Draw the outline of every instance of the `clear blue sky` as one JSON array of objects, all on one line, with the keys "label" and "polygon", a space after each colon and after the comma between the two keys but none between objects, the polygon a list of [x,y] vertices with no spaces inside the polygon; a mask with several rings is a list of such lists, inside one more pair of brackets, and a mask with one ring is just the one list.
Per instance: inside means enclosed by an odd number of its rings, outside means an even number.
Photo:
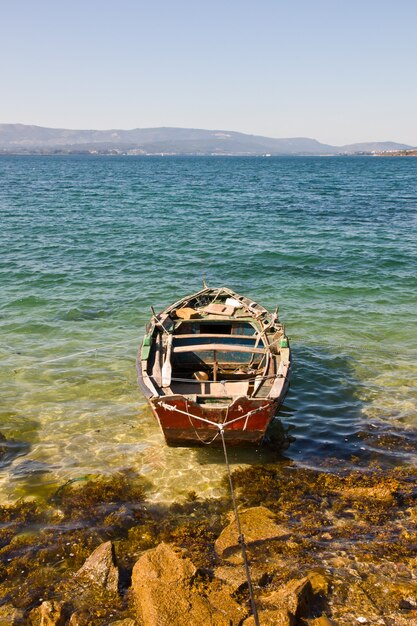
[{"label": "clear blue sky", "polygon": [[233,130],[276,137],[306,136],[337,145],[354,142],[391,140],[417,145],[417,0],[26,0],[3,0],[0,5],[0,122],[71,128],[125,128],[167,126]]}]

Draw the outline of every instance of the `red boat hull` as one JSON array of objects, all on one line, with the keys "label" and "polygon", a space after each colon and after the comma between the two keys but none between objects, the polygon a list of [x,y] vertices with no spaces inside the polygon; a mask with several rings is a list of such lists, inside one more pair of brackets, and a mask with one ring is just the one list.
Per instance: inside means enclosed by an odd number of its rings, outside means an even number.
[{"label": "red boat hull", "polygon": [[217,407],[203,406],[187,399],[182,396],[172,396],[162,399],[150,399],[151,405],[168,445],[177,446],[203,445],[208,444],[221,445],[220,428],[224,433],[225,440],[229,445],[238,446],[244,444],[261,444],[267,428],[279,408],[276,400],[242,397],[237,399],[228,407]]}]

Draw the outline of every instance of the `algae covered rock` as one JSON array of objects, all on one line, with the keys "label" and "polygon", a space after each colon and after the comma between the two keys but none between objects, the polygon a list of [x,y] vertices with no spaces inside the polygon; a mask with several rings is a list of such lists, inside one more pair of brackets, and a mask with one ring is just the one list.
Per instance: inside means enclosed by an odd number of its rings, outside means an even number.
[{"label": "algae covered rock", "polygon": [[69,625],[70,626],[88,626],[88,621],[87,617],[80,612],[73,612],[70,619],[68,623]]},{"label": "algae covered rock", "polygon": [[[258,608],[260,623],[264,626],[294,626],[300,623],[301,618],[303,624],[310,619],[311,616],[320,612],[319,604],[317,601],[317,593],[321,594],[327,587],[327,582],[320,574],[312,573],[300,579],[294,579],[281,586],[277,589],[268,594],[261,596]],[[244,621],[244,626],[251,626],[254,622],[253,616]],[[322,616],[322,625],[328,624],[326,616]]]},{"label": "algae covered rock", "polygon": [[0,626],[17,626],[24,623],[23,618],[23,611],[16,608],[10,604],[7,603],[0,606]]},{"label": "algae covered rock", "polygon": [[335,622],[330,620],[326,615],[322,615],[322,616],[305,620],[307,626],[336,626]]},{"label": "algae covered rock", "polygon": [[30,623],[35,626],[65,626],[67,620],[69,616],[69,612],[68,607],[65,603],[54,600],[44,600],[41,605],[30,612]]},{"label": "algae covered rock", "polygon": [[[285,609],[280,609],[276,610],[266,609],[259,612],[260,623],[264,626],[295,626],[295,621],[293,616]],[[255,620],[252,615],[243,622],[243,626],[255,626]]]},{"label": "algae covered rock", "polygon": [[[262,626],[295,626],[294,617],[285,609],[265,609],[257,612]],[[255,619],[252,615],[243,621],[243,626],[255,626]]]},{"label": "algae covered rock", "polygon": [[329,588],[329,581],[328,577],[321,573],[316,571],[312,571],[307,574],[308,579],[310,583],[313,594],[327,595]]},{"label": "algae covered rock", "polygon": [[[239,513],[241,529],[244,536],[246,545],[257,544],[269,540],[288,538],[292,533],[286,528],[275,523],[273,513],[268,509],[262,506],[247,509]],[[222,531],[215,543],[215,550],[218,556],[226,559],[240,550],[239,539],[239,535],[236,521],[234,520]]]},{"label": "algae covered rock", "polygon": [[281,609],[286,609],[295,617],[308,615],[310,607],[312,603],[313,594],[311,585],[308,577],[296,580],[292,580],[287,583],[263,598],[264,605],[283,610]]}]

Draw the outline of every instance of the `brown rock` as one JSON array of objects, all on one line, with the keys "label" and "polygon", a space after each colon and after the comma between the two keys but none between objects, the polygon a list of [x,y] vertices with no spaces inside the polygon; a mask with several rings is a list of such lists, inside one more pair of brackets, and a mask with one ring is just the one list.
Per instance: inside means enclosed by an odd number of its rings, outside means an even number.
[{"label": "brown rock", "polygon": [[71,616],[69,622],[68,621],[69,626],[86,626],[88,625],[88,621],[86,617],[86,616],[81,613],[77,612],[73,612]]},{"label": "brown rock", "polygon": [[305,620],[307,625],[310,626],[335,626],[335,623],[328,618],[327,616],[323,615],[322,616],[315,618]]},{"label": "brown rock", "polygon": [[0,626],[11,626],[23,624],[23,611],[17,609],[10,604],[3,604],[0,608]]},{"label": "brown rock", "polygon": [[395,479],[387,484],[382,483],[382,484],[370,487],[349,487],[345,488],[341,491],[341,495],[345,498],[349,498],[355,500],[364,500],[362,499],[378,500],[388,502],[394,501],[395,492],[398,490],[399,484]]},{"label": "brown rock", "polygon": [[[280,610],[262,610],[258,611],[258,615],[261,626],[295,626],[295,618],[285,608]],[[243,626],[255,626],[255,621],[252,615],[243,622]]]},{"label": "brown rock", "polygon": [[328,560],[328,564],[332,567],[336,569],[340,569],[348,567],[350,563],[350,560],[341,556],[336,556],[329,559]]},{"label": "brown rock", "polygon": [[307,574],[307,576],[309,581],[314,595],[320,594],[327,595],[329,588],[329,583],[327,578],[322,573],[318,572],[311,572]]},{"label": "brown rock", "polygon": [[[260,623],[264,626],[293,626],[297,623],[298,618],[305,617],[311,614],[311,608],[315,594],[313,590],[312,583],[321,592],[326,586],[325,579],[319,574],[314,572],[308,577],[296,580],[292,580],[278,589],[261,598],[262,608],[258,608]],[[253,616],[244,621],[244,626],[251,626],[255,624]],[[324,626],[327,622],[322,622]]]},{"label": "brown rock", "polygon": [[243,618],[247,615],[247,611],[232,598],[233,588],[222,588],[222,589],[210,592],[208,596],[208,599],[212,608],[214,609],[213,616],[215,625],[216,624],[224,623],[220,620],[222,615],[225,621],[223,622],[228,626],[229,624],[240,624]]},{"label": "brown rock", "polygon": [[75,574],[75,578],[86,578],[112,592],[118,592],[119,576],[119,572],[114,560],[114,549],[111,540],[100,545],[87,559],[81,568]]},{"label": "brown rock", "polygon": [[231,598],[220,607],[218,599],[211,595],[214,605],[210,604],[209,600],[193,588],[193,578],[196,572],[196,568],[188,558],[183,558],[180,553],[165,543],[161,543],[154,549],[148,551],[140,557],[133,568],[132,577],[132,592],[139,619],[147,626],[184,626],[184,624],[200,624],[210,626],[222,626],[237,625],[242,619],[242,612],[237,610],[237,606]]},{"label": "brown rock", "polygon": [[[346,625],[364,623],[379,623],[387,616],[398,611],[398,596],[392,594],[389,583],[376,575],[370,574],[362,579],[354,578],[348,575],[342,578],[332,580],[333,591],[332,596],[332,613],[337,624]],[[394,618],[391,626],[397,626],[397,622]],[[391,621],[387,619],[387,623],[391,624]]]},{"label": "brown rock", "polygon": [[[241,511],[239,515],[242,532],[244,536],[246,545],[255,544],[268,540],[275,539],[282,539],[290,536],[290,532],[287,528],[280,526],[275,523],[273,513],[264,507],[260,506]],[[240,546],[238,540],[238,531],[235,519],[222,531],[215,543],[215,549],[218,556],[226,559],[240,551]]]},{"label": "brown rock", "polygon": [[68,615],[65,604],[63,602],[59,602],[55,600],[47,601],[43,601],[41,605],[37,608],[39,619],[39,626],[64,626]]},{"label": "brown rock", "polygon": [[417,523],[417,507],[415,506],[411,507],[409,507],[406,511],[411,519]]},{"label": "brown rock", "polygon": [[308,608],[311,602],[313,594],[309,578],[305,577],[298,580],[292,580],[267,596],[266,595],[263,599],[266,605],[280,609],[285,608],[294,616],[304,615],[308,612]]},{"label": "brown rock", "polygon": [[383,615],[386,619],[386,623],[388,623],[397,626],[414,626],[417,622],[417,610],[415,611],[410,611],[406,614],[400,615],[397,613],[393,615]]},{"label": "brown rock", "polygon": [[232,589],[232,593],[238,590],[242,585],[247,583],[246,573],[244,569],[240,563],[239,566],[232,565],[228,565],[222,566],[215,568],[214,573],[215,577],[226,584]]},{"label": "brown rock", "polygon": [[322,534],[321,534],[320,538],[325,541],[330,541],[334,538],[333,537],[330,533],[326,532]]}]

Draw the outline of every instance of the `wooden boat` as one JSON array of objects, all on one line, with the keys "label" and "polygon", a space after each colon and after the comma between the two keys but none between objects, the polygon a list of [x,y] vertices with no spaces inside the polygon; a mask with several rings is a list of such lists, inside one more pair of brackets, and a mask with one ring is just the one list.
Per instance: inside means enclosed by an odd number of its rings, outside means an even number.
[{"label": "wooden boat", "polygon": [[259,444],[263,441],[268,426],[282,403],[288,389],[291,363],[289,340],[278,318],[278,308],[271,314],[259,304],[224,287],[214,288],[205,287],[201,291],[179,300],[157,315],[154,311],[138,354],[137,367],[139,385],[147,399],[169,445],[184,445],[221,443],[220,431],[229,445]]}]

